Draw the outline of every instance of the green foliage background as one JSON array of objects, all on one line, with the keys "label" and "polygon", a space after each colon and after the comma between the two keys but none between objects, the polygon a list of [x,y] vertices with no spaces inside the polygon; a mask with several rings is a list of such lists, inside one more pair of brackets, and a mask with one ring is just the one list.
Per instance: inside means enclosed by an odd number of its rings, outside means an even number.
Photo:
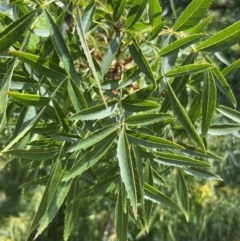
[{"label": "green foliage background", "polygon": [[[129,2],[123,12],[117,2],[108,4],[96,1],[96,8],[87,0],[72,5],[65,2],[61,5],[26,2],[12,2],[14,20],[37,8],[37,14],[28,18],[38,19],[32,32],[17,29],[22,37],[12,35],[7,39],[7,33],[1,37],[1,115],[5,104],[6,108],[5,117],[0,119],[2,128],[0,139],[2,154],[1,158],[0,211],[1,215],[0,236],[3,240],[24,240],[33,230],[31,223],[38,211],[48,178],[54,177],[53,167],[63,169],[59,178],[64,181],[73,179],[78,190],[74,195],[69,191],[69,200],[65,200],[69,207],[75,195],[80,193],[80,208],[74,220],[74,227],[68,240],[102,240],[110,215],[114,213],[116,202],[121,208],[116,213],[116,223],[118,227],[121,217],[126,223],[126,215],[121,209],[129,209],[129,219],[128,232],[121,223],[117,230],[118,240],[164,240],[236,240],[240,239],[239,226],[239,140],[239,112],[230,110],[218,105],[223,105],[231,108],[238,103],[239,81],[238,63],[234,65],[233,72],[226,77],[227,83],[223,92],[217,91],[217,107],[211,99],[206,105],[212,107],[206,113],[198,106],[192,104],[195,97],[201,96],[203,92],[212,97],[216,94],[210,85],[210,95],[198,77],[212,79],[214,67],[202,74],[189,76],[186,69],[183,76],[187,76],[188,89],[183,85],[183,94],[177,93],[176,85],[172,84],[173,92],[168,101],[168,96],[172,89],[163,85],[163,79],[172,82],[177,79],[183,81],[179,75],[181,65],[191,64],[191,48],[184,49],[201,38],[199,50],[207,48],[205,40],[237,21],[240,9],[237,1],[214,1],[204,16],[205,18],[214,12],[214,18],[204,30],[208,37],[197,35],[190,41],[185,39],[180,49],[170,44],[176,40],[168,31],[171,27],[182,38],[181,32],[186,30],[184,37],[189,36],[188,30],[177,28],[176,21],[190,1],[161,1],[165,23],[161,26],[162,18],[151,17],[145,9],[141,18],[133,10],[133,15],[126,15],[131,10]],[[181,161],[177,169],[174,161],[166,166],[166,161],[159,164],[148,161],[157,156],[155,147],[151,152],[147,143],[144,134],[161,137],[172,142],[165,143],[163,150],[169,157],[172,153],[180,154],[183,159],[187,157],[177,150],[169,151],[169,147],[186,142],[203,149],[207,146],[208,161],[212,168],[199,168],[195,178],[181,171],[188,169]],[[213,63],[221,71],[239,58],[239,43],[233,38],[225,42],[216,51],[215,44],[211,43],[212,50],[205,55],[204,51],[200,58],[195,55],[196,66],[206,69],[208,66],[201,66],[203,59],[209,66]],[[36,240],[63,240],[63,231],[66,227],[67,209],[65,205],[57,205],[58,211],[51,222],[47,221]],[[96,165],[89,169],[82,164],[78,167],[85,171],[81,176],[71,174],[72,160],[68,151],[81,155],[90,152],[87,157],[91,159],[94,152],[99,150],[99,154],[109,147],[108,151]],[[121,122],[124,118],[127,125],[102,132],[91,140],[91,144],[85,143],[87,151],[82,153],[79,144],[74,144],[82,138],[113,123],[117,120]],[[145,188],[149,193],[152,185],[157,189],[152,192],[158,195],[157,202],[165,205],[157,205],[149,201],[150,194],[144,202],[141,198],[143,186],[139,190],[134,181],[141,183],[141,171],[144,167],[144,181],[150,184]],[[55,27],[61,29],[64,23],[76,22],[79,26],[79,20],[83,27],[78,27],[78,35],[69,29],[65,46],[57,42],[60,33]],[[103,186],[103,180],[109,180],[107,184],[109,188],[104,196],[102,191],[97,192],[88,200],[81,200],[91,194],[89,187]],[[31,132],[25,131],[32,116],[33,118],[45,108],[47,109],[36,122],[34,127],[30,126]],[[160,68],[165,59],[175,56],[180,52],[175,65]],[[222,132],[222,136],[209,135],[213,113],[213,123],[219,123],[217,131]],[[129,162],[136,159],[136,150],[141,151],[143,166],[137,167],[137,162],[133,162],[133,168]],[[6,15],[1,14],[1,29],[5,28],[11,21]],[[192,131],[188,120],[183,115],[179,106],[183,106],[194,125]],[[194,159],[185,159],[188,163],[196,161],[194,165],[204,165],[206,159],[198,157],[199,163]],[[112,225],[109,240],[116,240],[115,226]],[[163,145],[162,140],[155,140],[151,136],[152,145],[158,146]],[[30,28],[30,21],[22,20],[19,26]],[[46,25],[52,29],[53,38],[47,38]],[[208,171],[209,181],[198,178]],[[10,69],[17,56],[20,61],[14,69]],[[48,60],[45,69],[40,69],[44,59]],[[11,91],[7,93],[5,84],[9,81]],[[154,124],[153,118],[158,118],[160,126]],[[212,158],[212,152],[224,159]],[[138,223],[133,217],[138,210]],[[46,209],[38,221],[42,222]],[[87,45],[84,45],[85,32],[87,37]],[[145,144],[138,148],[139,140]],[[61,148],[62,155],[55,158]],[[120,15],[123,26],[117,21]],[[10,47],[5,39],[12,40]],[[32,54],[43,57],[37,60]],[[198,126],[202,125],[201,131],[196,132]],[[8,93],[7,102],[2,97]],[[146,121],[146,125],[139,126],[142,121]],[[117,164],[116,160],[120,161],[120,172]],[[128,194],[128,206],[124,203]],[[181,209],[181,213],[169,208]],[[43,13],[39,6],[48,10]],[[174,99],[175,92],[180,104]],[[62,56],[63,52],[67,57],[67,62]],[[23,54],[13,51],[21,49]],[[138,8],[140,1],[134,1]],[[31,234],[29,240],[33,239],[35,234]],[[119,171],[123,182],[119,181]],[[75,6],[81,7],[78,13]],[[74,19],[67,13],[73,13]],[[111,52],[107,52],[110,43]],[[50,96],[53,101],[49,106]],[[235,97],[231,94],[230,85]],[[153,37],[154,30],[158,34]],[[79,49],[79,39],[82,44]],[[188,130],[189,136],[183,130]],[[109,108],[105,108],[106,101]],[[150,152],[153,156],[146,156]]]}]

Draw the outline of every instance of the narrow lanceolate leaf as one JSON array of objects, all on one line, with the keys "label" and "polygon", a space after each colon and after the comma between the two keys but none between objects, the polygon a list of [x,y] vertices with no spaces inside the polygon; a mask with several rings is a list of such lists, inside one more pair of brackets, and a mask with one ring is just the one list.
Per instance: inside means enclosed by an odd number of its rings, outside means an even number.
[{"label": "narrow lanceolate leaf", "polygon": [[26,29],[28,29],[35,14],[35,11],[33,11],[23,16],[17,20],[13,22],[4,29],[0,34],[0,53],[4,52],[6,50],[22,36]]},{"label": "narrow lanceolate leaf", "polygon": [[122,105],[124,109],[130,112],[137,112],[150,111],[155,110],[161,106],[157,103],[152,101],[145,100],[131,99],[123,99],[122,101]]},{"label": "narrow lanceolate leaf", "polygon": [[202,18],[207,11],[212,1],[213,0],[193,0],[188,6],[182,13],[176,21],[173,27],[173,31],[180,31],[188,29],[194,26],[199,23]]},{"label": "narrow lanceolate leaf", "polygon": [[73,198],[76,196],[79,191],[79,181],[76,177],[71,183],[71,186],[68,194],[66,200],[66,205],[64,221],[64,241],[67,241],[74,227],[74,225],[79,214],[79,208],[80,202],[78,201],[72,202]]},{"label": "narrow lanceolate leaf", "polygon": [[187,217],[187,211],[188,213],[189,209],[188,192],[186,182],[184,177],[180,169],[177,169],[177,173],[176,178],[177,188],[176,188],[179,200],[182,208],[186,214]]},{"label": "narrow lanceolate leaf", "polygon": [[150,0],[149,3],[149,10],[148,8],[149,16],[150,24],[155,28],[157,26],[161,23],[162,15],[162,9],[158,0]]},{"label": "narrow lanceolate leaf", "polygon": [[99,142],[106,137],[115,131],[120,127],[120,124],[114,124],[109,126],[108,126],[101,129],[93,133],[85,138],[81,140],[77,143],[71,146],[68,151],[71,152],[77,151],[82,149],[86,149],[91,146]]},{"label": "narrow lanceolate leaf", "polygon": [[215,52],[222,51],[230,47],[240,41],[240,21],[238,21],[225,29],[219,32],[213,36],[209,38],[197,46],[196,50],[207,52]]},{"label": "narrow lanceolate leaf", "polygon": [[212,165],[210,165],[206,162],[201,161],[191,158],[187,156],[179,155],[170,153],[160,152],[155,153],[155,154],[157,158],[154,159],[154,161],[165,164],[165,165],[183,167],[189,166],[198,167],[209,167]]},{"label": "narrow lanceolate leaf", "polygon": [[15,149],[6,151],[7,152],[3,152],[4,154],[8,154],[16,156],[20,158],[30,159],[33,160],[37,160],[41,161],[44,160],[48,160],[54,157],[55,154],[59,152],[59,149],[54,148],[48,149],[50,148],[38,148],[38,149],[20,150]]},{"label": "narrow lanceolate leaf", "polygon": [[161,204],[168,207],[172,208],[178,211],[182,211],[181,210],[175,202],[161,192],[159,191],[155,188],[146,183],[144,183],[144,193],[145,199],[150,200],[153,202],[158,203],[156,204]]},{"label": "narrow lanceolate leaf", "polygon": [[139,145],[144,146],[150,148],[170,148],[170,149],[174,148],[178,149],[182,149],[183,148],[179,145],[175,143],[159,137],[143,134],[137,133],[139,132],[128,131],[127,134],[128,138],[131,143],[135,145]]},{"label": "narrow lanceolate leaf", "polygon": [[171,43],[165,47],[161,49],[159,55],[164,57],[167,56],[171,55],[175,53],[178,53],[179,50],[181,49],[181,50],[189,46],[198,40],[205,35],[203,34],[194,34],[178,40]]},{"label": "narrow lanceolate leaf", "polygon": [[8,91],[8,95],[14,100],[20,103],[25,105],[32,106],[40,107],[48,105],[50,98],[32,94],[23,94],[18,92]]},{"label": "narrow lanceolate leaf", "polygon": [[119,175],[115,175],[105,179],[102,181],[90,187],[84,191],[74,197],[73,201],[89,198],[91,198],[101,196],[113,190],[116,186],[119,181]]},{"label": "narrow lanceolate leaf", "polygon": [[75,68],[71,54],[70,54],[65,41],[58,27],[54,21],[51,16],[46,9],[44,9],[44,13],[48,27],[51,37],[53,41],[54,47],[59,57],[62,62],[65,69],[68,74],[77,85],[79,86],[80,83],[78,75],[75,69]]},{"label": "narrow lanceolate leaf", "polygon": [[232,105],[236,108],[236,104],[237,105],[235,97],[229,85],[226,80],[224,75],[219,71],[217,67],[213,67],[209,69],[213,74],[217,86],[220,91],[228,98]]},{"label": "narrow lanceolate leaf", "polygon": [[240,66],[240,59],[236,60],[236,61],[232,63],[221,71],[223,76],[226,78],[230,77]]},{"label": "narrow lanceolate leaf", "polygon": [[147,114],[139,114],[131,116],[126,119],[125,118],[125,123],[129,126],[142,126],[151,124],[156,123],[158,123],[164,121],[174,121],[175,119],[172,115],[160,113],[159,114],[155,113],[151,113]]},{"label": "narrow lanceolate leaf", "polygon": [[9,68],[6,73],[3,79],[0,91],[0,131],[3,129],[7,121],[6,118],[6,112],[8,100],[8,93],[10,86],[12,78],[13,72],[15,66],[16,60],[15,60]]},{"label": "narrow lanceolate leaf", "polygon": [[226,124],[215,124],[211,125],[208,131],[208,134],[216,136],[225,135],[235,132],[239,131],[240,129],[240,124],[230,123]]},{"label": "narrow lanceolate leaf", "polygon": [[35,215],[27,234],[27,237],[30,237],[29,236],[39,223],[48,208],[59,185],[61,175],[62,171],[62,165],[60,156],[58,157],[56,161],[52,170],[50,174],[48,182],[45,190],[39,207],[36,214]]},{"label": "narrow lanceolate leaf", "polygon": [[209,71],[205,71],[204,77],[204,83],[202,99],[202,119],[201,130],[202,136],[205,136],[211,123],[214,114],[216,103],[216,89],[215,82],[213,78],[212,73]]},{"label": "narrow lanceolate leaf", "polygon": [[12,51],[8,53],[14,56],[16,56],[25,63],[29,64],[33,69],[39,72],[45,76],[54,79],[64,79],[67,75],[65,71],[60,67],[57,65],[51,62],[46,59],[42,58],[39,56],[23,52],[17,51]]},{"label": "narrow lanceolate leaf", "polygon": [[89,120],[102,119],[111,115],[116,109],[118,105],[117,101],[112,101],[107,103],[108,105],[107,109],[104,104],[99,105],[86,109],[75,114],[69,119],[74,120]]},{"label": "narrow lanceolate leaf", "polygon": [[136,188],[134,179],[134,175],[132,162],[130,152],[130,146],[128,142],[127,136],[125,132],[124,128],[123,128],[119,136],[117,150],[117,155],[120,168],[121,177],[127,192],[128,197],[130,201],[131,206],[132,206],[135,218],[137,217],[137,201]]},{"label": "narrow lanceolate leaf", "polygon": [[121,44],[122,36],[122,34],[117,34],[116,36],[111,42],[106,52],[103,57],[101,64],[100,62],[100,67],[103,75],[105,75],[109,70],[117,52]]},{"label": "narrow lanceolate leaf", "polygon": [[95,3],[91,3],[93,4],[89,4],[85,9],[81,19],[82,19],[82,24],[85,35],[87,33],[92,23],[93,16],[96,8]]},{"label": "narrow lanceolate leaf", "polygon": [[204,170],[192,167],[193,168],[183,168],[183,171],[188,174],[199,178],[204,178],[210,180],[223,181],[223,179],[219,176]]},{"label": "narrow lanceolate leaf", "polygon": [[126,241],[128,240],[127,235],[128,237],[128,208],[125,213],[123,208],[124,204],[124,195],[122,195],[122,192],[124,192],[123,188],[121,187],[120,186],[118,196],[115,209],[115,217],[116,229],[117,241]]},{"label": "narrow lanceolate leaf", "polygon": [[204,29],[211,21],[214,16],[214,14],[212,14],[209,16],[200,23],[195,26],[190,30],[190,34],[194,34],[201,33]]},{"label": "narrow lanceolate leaf", "polygon": [[67,181],[77,176],[77,175],[81,175],[83,172],[87,170],[99,161],[105,154],[111,146],[115,137],[115,133],[113,133],[105,138],[100,142],[92,149],[88,152],[87,153],[82,159],[76,161],[78,162],[67,172],[66,173],[63,178],[63,181]]},{"label": "narrow lanceolate leaf", "polygon": [[131,6],[127,17],[124,25],[126,29],[131,28],[138,20],[141,17],[144,10],[148,1],[146,0],[134,0]]},{"label": "narrow lanceolate leaf", "polygon": [[240,124],[240,112],[224,106],[218,106],[217,109],[221,114],[230,119]]},{"label": "narrow lanceolate leaf", "polygon": [[53,219],[58,211],[62,205],[69,191],[70,187],[70,182],[66,183],[62,183],[59,185],[58,186],[50,203],[42,219],[41,220],[40,225],[38,229],[36,236],[35,234],[35,239],[38,237],[49,224]]},{"label": "narrow lanceolate leaf", "polygon": [[204,64],[194,64],[186,65],[173,69],[169,71],[165,74],[168,77],[173,77],[187,75],[198,71],[203,70],[207,68],[212,67],[212,64],[208,64],[202,63]]},{"label": "narrow lanceolate leaf", "polygon": [[183,107],[182,107],[170,85],[169,83],[168,86],[168,95],[171,102],[172,107],[179,121],[182,125],[183,127],[192,139],[204,150],[205,150],[205,147],[203,142],[192,123]]},{"label": "narrow lanceolate leaf", "polygon": [[116,23],[120,18],[123,13],[127,3],[127,0],[117,0],[116,2],[115,0],[115,5],[113,13],[113,18]]},{"label": "narrow lanceolate leaf", "polygon": [[143,54],[141,49],[135,39],[132,38],[132,44],[128,46],[130,54],[132,57],[134,61],[138,66],[139,68],[146,76],[148,78],[154,83],[155,83],[155,79],[152,71],[151,68],[148,63],[144,55]]},{"label": "narrow lanceolate leaf", "polygon": [[107,108],[107,105],[101,89],[99,74],[97,73],[96,68],[95,66],[89,50],[87,42],[82,23],[82,20],[81,20],[79,7],[77,7],[76,16],[77,30],[83,50],[92,73],[95,80],[99,89],[99,92],[103,102]]}]

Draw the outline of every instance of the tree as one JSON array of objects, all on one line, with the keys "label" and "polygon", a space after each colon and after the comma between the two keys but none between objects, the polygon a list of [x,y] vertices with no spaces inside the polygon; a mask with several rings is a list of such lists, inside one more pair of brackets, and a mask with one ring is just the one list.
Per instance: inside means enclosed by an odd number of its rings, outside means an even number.
[{"label": "tree", "polygon": [[[16,158],[23,164],[28,164],[27,175],[23,189],[42,184],[45,188],[41,202],[27,233],[27,239],[38,228],[33,237],[38,237],[51,222],[57,213],[64,211],[64,240],[68,240],[81,207],[91,200],[102,196],[115,206],[115,219],[117,240],[127,240],[129,219],[133,220],[143,232],[148,232],[153,205],[159,204],[183,213],[188,219],[188,193],[186,179],[187,175],[205,178],[221,179],[208,170],[211,160],[220,158],[208,150],[208,135],[223,135],[240,129],[239,112],[236,111],[236,99],[226,79],[240,66],[238,60],[223,69],[219,69],[211,54],[230,48],[236,44],[240,35],[240,21],[211,36],[204,32],[204,28],[211,22],[213,16],[204,17],[211,3],[211,0],[193,0],[171,27],[162,20],[162,10],[158,0],[140,1],[132,1],[115,1],[47,2],[38,2],[34,3],[16,2],[13,12],[14,20],[4,14],[0,16],[5,26],[0,35],[0,51],[3,55],[0,67],[2,78],[0,97],[0,121],[2,133],[7,132],[9,137],[4,144],[0,154],[6,158]],[[167,192],[169,172],[176,178],[175,187],[179,199],[175,202]],[[224,94],[230,107],[218,105],[217,94],[220,90]],[[219,122],[219,114],[229,118],[224,123]]]}]

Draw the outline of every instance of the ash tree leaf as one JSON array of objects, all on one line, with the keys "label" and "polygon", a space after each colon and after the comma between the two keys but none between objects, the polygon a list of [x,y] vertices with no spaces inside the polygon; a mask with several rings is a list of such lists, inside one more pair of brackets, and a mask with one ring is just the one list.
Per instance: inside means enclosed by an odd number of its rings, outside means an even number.
[{"label": "ash tree leaf", "polygon": [[115,0],[115,5],[113,13],[113,18],[116,23],[120,18],[122,15],[127,4],[127,0],[117,0],[116,2]]},{"label": "ash tree leaf", "polygon": [[151,68],[148,63],[140,47],[134,38],[132,38],[132,44],[128,45],[129,50],[130,54],[134,61],[138,66],[139,68],[146,76],[148,78],[155,84],[155,79],[152,71]]},{"label": "ash tree leaf", "polygon": [[117,147],[117,155],[120,168],[121,178],[124,184],[130,203],[132,207],[135,218],[137,218],[137,199],[136,188],[134,179],[134,175],[132,161],[130,153],[130,146],[124,129],[123,127],[119,136]]},{"label": "ash tree leaf", "polygon": [[222,106],[221,105],[217,107],[217,111],[219,112],[226,117],[240,124],[240,112],[224,106]]},{"label": "ash tree leaf", "polygon": [[79,86],[80,83],[78,75],[74,65],[72,57],[68,49],[65,41],[58,27],[52,18],[49,12],[48,12],[45,7],[44,12],[44,14],[47,24],[54,46],[55,49],[58,55],[58,56],[62,62],[65,69],[68,74],[76,84],[77,85]]},{"label": "ash tree leaf", "polygon": [[150,200],[155,203],[164,205],[165,206],[173,209],[177,211],[181,211],[181,210],[175,202],[171,199],[158,190],[152,186],[148,184],[145,181],[144,186],[144,193],[145,199]]},{"label": "ash tree leaf", "polygon": [[41,73],[45,76],[54,79],[63,79],[67,77],[67,75],[65,71],[62,68],[55,64],[39,56],[31,54],[18,51],[10,51],[9,54],[10,54],[17,57],[25,63],[29,64],[33,69]]},{"label": "ash tree leaf", "polygon": [[192,139],[205,151],[205,147],[203,142],[192,123],[183,107],[182,106],[179,102],[179,101],[171,87],[169,83],[168,86],[168,95],[173,109],[179,121],[182,125],[183,127]]},{"label": "ash tree leaf", "polygon": [[149,6],[148,10],[150,23],[154,28],[158,26],[161,22],[162,16],[162,9],[158,0],[150,0],[149,2]]},{"label": "ash tree leaf", "polygon": [[202,98],[202,117],[201,132],[202,136],[205,136],[211,123],[214,113],[216,105],[216,88],[214,79],[211,71],[205,71],[204,76],[204,82]]},{"label": "ash tree leaf", "polygon": [[199,23],[202,18],[207,11],[209,7],[212,2],[212,0],[193,0],[182,13],[176,21],[173,27],[173,31],[182,31],[190,28],[195,26],[195,25]]},{"label": "ash tree leaf", "polygon": [[32,11],[13,22],[9,25],[1,32],[0,33],[0,53],[1,53],[9,49],[13,43],[14,43],[22,36],[26,29],[28,29],[36,12],[37,11]]},{"label": "ash tree leaf", "polygon": [[206,162],[196,160],[187,156],[183,156],[183,155],[169,153],[163,152],[157,152],[156,154],[155,152],[156,158],[155,157],[154,161],[167,165],[181,167],[191,166],[196,167],[209,167],[212,165],[210,165]]},{"label": "ash tree leaf", "polygon": [[235,97],[229,85],[226,80],[224,75],[219,71],[217,67],[213,67],[209,69],[213,74],[217,86],[220,91],[228,98],[232,105],[236,108],[236,104],[237,105]]},{"label": "ash tree leaf", "polygon": [[14,100],[22,104],[30,106],[42,107],[48,105],[50,100],[50,98],[37,95],[31,94],[23,94],[18,92],[8,91],[8,95]]},{"label": "ash tree leaf", "polygon": [[129,126],[140,126],[152,124],[161,122],[162,121],[174,121],[175,119],[172,115],[168,114],[158,113],[160,114],[154,113],[150,113],[148,114],[139,114],[131,116],[125,119],[125,123]]},{"label": "ash tree leaf", "polygon": [[194,34],[181,39],[179,39],[162,48],[160,52],[159,53],[160,56],[164,57],[177,53],[181,49],[183,49],[189,46],[194,43],[205,35],[206,34]]},{"label": "ash tree leaf", "polygon": [[230,134],[234,132],[236,132],[240,130],[240,124],[230,123],[226,123],[228,124],[212,124],[209,129],[208,132],[208,134],[215,136],[218,136]]},{"label": "ash tree leaf", "polygon": [[139,19],[141,17],[144,10],[148,2],[147,0],[133,0],[133,1],[130,8],[128,15],[125,22],[125,28],[128,29],[132,27]]},{"label": "ash tree leaf", "polygon": [[223,181],[223,179],[219,176],[209,172],[208,171],[197,168],[192,167],[190,168],[183,168],[183,171],[188,174],[199,178],[204,178],[210,180]]},{"label": "ash tree leaf", "polygon": [[240,66],[240,59],[239,59],[235,61],[221,71],[222,75],[226,78],[230,77]]},{"label": "ash tree leaf", "polygon": [[68,151],[71,152],[77,151],[82,149],[86,149],[91,146],[99,142],[106,137],[115,131],[120,127],[120,124],[112,124],[114,125],[110,125],[96,131],[83,139],[82,139],[77,143],[73,144],[69,149]]},{"label": "ash tree leaf", "polygon": [[86,7],[84,11],[81,20],[82,18],[82,24],[84,33],[86,34],[88,31],[92,23],[92,21],[95,11],[96,8],[95,3],[91,3],[93,4],[90,4]]},{"label": "ash tree leaf", "polygon": [[89,120],[102,119],[109,116],[116,110],[118,106],[118,102],[116,101],[109,101],[111,102],[107,102],[108,106],[107,109],[104,104],[98,105],[81,111],[71,116],[70,120]]},{"label": "ash tree leaf", "polygon": [[225,29],[217,33],[203,42],[197,46],[196,50],[198,51],[209,52],[215,52],[222,51],[228,48],[229,48],[235,44],[240,41],[240,21],[238,21]]},{"label": "ash tree leaf", "polygon": [[188,193],[187,185],[184,177],[180,169],[178,167],[177,171],[176,180],[177,186],[176,190],[177,190],[178,197],[181,204],[181,206],[185,213],[187,220],[188,218],[188,214],[187,214],[189,210],[189,206]]},{"label": "ash tree leaf", "polygon": [[121,102],[122,105],[124,109],[130,112],[137,112],[150,111],[158,109],[160,106],[159,104],[153,101],[146,100],[130,99],[123,99]]},{"label": "ash tree leaf", "polygon": [[179,67],[173,69],[169,71],[165,74],[168,77],[176,77],[191,74],[196,72],[213,66],[212,64],[202,63],[198,64],[192,64],[186,65]]}]

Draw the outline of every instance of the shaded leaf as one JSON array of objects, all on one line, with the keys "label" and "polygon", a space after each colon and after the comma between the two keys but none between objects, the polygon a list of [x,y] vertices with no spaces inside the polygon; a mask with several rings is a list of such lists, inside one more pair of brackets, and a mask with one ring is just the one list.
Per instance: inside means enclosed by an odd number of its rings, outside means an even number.
[{"label": "shaded leaf", "polygon": [[232,63],[221,71],[223,76],[226,78],[230,77],[240,66],[240,59],[236,60],[236,61]]},{"label": "shaded leaf", "polygon": [[217,107],[217,109],[221,114],[230,119],[240,124],[240,112],[224,106],[222,106],[221,105]]},{"label": "shaded leaf", "polygon": [[205,27],[209,24],[214,16],[214,14],[212,14],[210,15],[200,23],[195,26],[191,29],[190,30],[190,34],[194,34],[201,33]]},{"label": "shaded leaf", "polygon": [[123,13],[127,3],[127,0],[116,0],[118,1],[114,1],[116,2],[115,5],[113,13],[113,18],[116,23],[120,18]]},{"label": "shaded leaf", "polygon": [[82,24],[84,33],[86,34],[88,31],[92,23],[92,21],[95,11],[96,8],[95,3],[91,3],[93,4],[90,4],[86,7],[84,11],[81,20],[82,18]]},{"label": "shaded leaf", "polygon": [[216,136],[225,135],[235,132],[240,130],[240,124],[230,123],[226,123],[228,124],[212,124],[209,129],[208,132],[208,134]]},{"label": "shaded leaf", "polygon": [[148,10],[149,16],[150,24],[154,27],[158,26],[161,22],[162,16],[162,9],[158,0],[150,0],[149,2],[149,6]]},{"label": "shaded leaf", "polygon": [[129,99],[123,99],[122,101],[122,105],[124,109],[130,112],[139,112],[155,110],[161,106],[157,103],[152,101],[147,100]]}]

